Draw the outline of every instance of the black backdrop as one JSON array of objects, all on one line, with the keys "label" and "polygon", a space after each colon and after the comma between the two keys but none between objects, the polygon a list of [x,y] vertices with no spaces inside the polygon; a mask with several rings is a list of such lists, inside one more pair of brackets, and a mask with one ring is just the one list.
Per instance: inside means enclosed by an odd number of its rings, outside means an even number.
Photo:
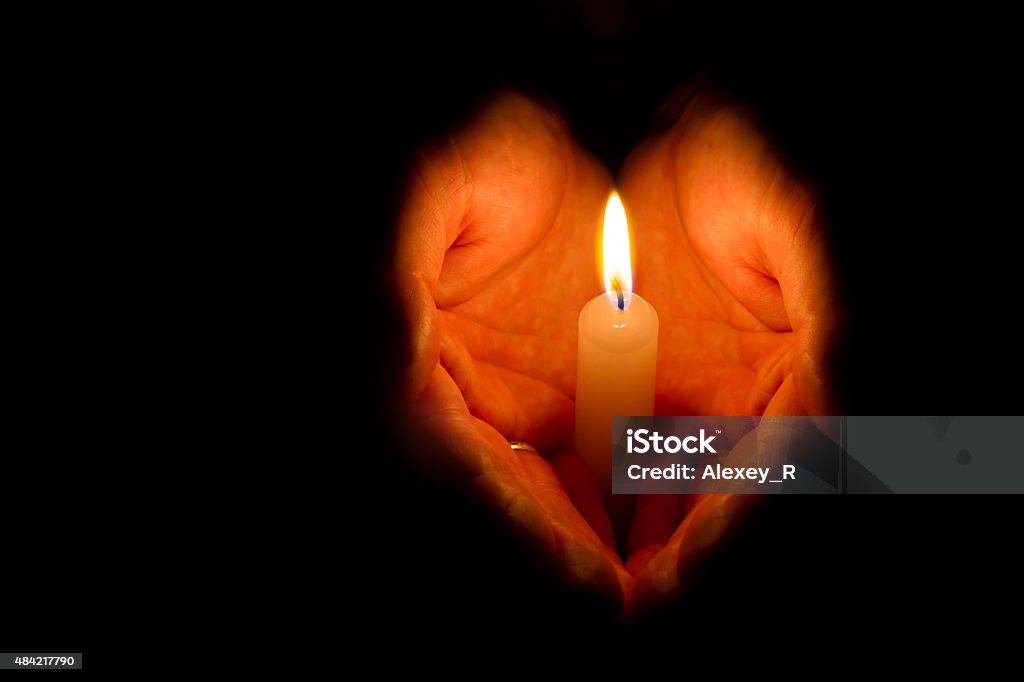
[{"label": "black backdrop", "polygon": [[[493,4],[487,9],[441,11],[435,6],[394,13],[362,60],[341,69],[347,103],[364,121],[348,133],[363,136],[358,182],[370,207],[359,231],[378,264],[386,261],[404,161],[416,144],[452,124],[493,87],[510,85],[551,98],[564,110],[581,142],[614,169],[648,128],[652,112],[678,82],[714,83],[753,107],[790,160],[820,191],[851,318],[836,373],[849,414],[1021,414],[1019,342],[1004,326],[1019,314],[1017,191],[1021,119],[1014,98],[1014,42],[997,17],[816,17],[714,16],[662,2],[556,2]],[[738,639],[782,632],[796,648],[815,645],[849,656],[855,646],[835,629],[865,619],[873,638],[901,637],[909,632],[954,638],[978,629],[997,602],[1005,607],[1022,564],[1010,549],[1021,509],[1017,498],[877,497],[771,499],[685,602],[650,620],[619,630],[525,563],[510,540],[454,491],[422,487],[394,458],[395,443],[360,443],[380,475],[397,482],[383,502],[372,492],[370,532],[349,534],[357,524],[340,521],[370,599],[358,617],[370,633],[433,646],[468,642],[502,648],[509,642],[589,642],[610,632],[631,639]],[[376,399],[371,424],[390,427],[390,386],[401,354],[395,315],[383,313],[376,328],[364,332],[366,384]],[[376,269],[381,309],[387,311],[386,278]],[[614,657],[609,651],[592,650],[586,656]],[[794,615],[802,627],[786,629]]]},{"label": "black backdrop", "polygon": [[[120,637],[170,633],[180,643],[205,626],[230,639],[233,614],[264,635],[333,635],[333,617],[394,652],[385,662],[457,662],[464,648],[566,651],[590,660],[616,657],[601,638],[740,641],[781,632],[797,650],[819,642],[823,651],[851,654],[835,628],[867,619],[871,642],[930,630],[937,644],[991,631],[992,614],[1018,608],[1017,498],[771,498],[683,604],[623,629],[537,571],[500,528],[457,492],[427,485],[403,467],[395,437],[394,384],[403,360],[400,328],[385,271],[405,163],[417,145],[455,123],[495,86],[513,86],[555,100],[582,142],[614,170],[646,130],[658,105],[679,82],[712,82],[753,106],[795,167],[819,187],[851,315],[838,377],[851,414],[1021,414],[1020,340],[1006,329],[1019,314],[1020,113],[1016,24],[1000,16],[752,15],[730,7],[721,15],[663,1],[530,1],[455,5],[377,2],[335,8],[332,15],[276,17],[274,9],[144,18],[82,9],[90,20],[56,11],[33,24],[12,73],[30,86],[22,101],[40,129],[11,130],[39,148],[35,162],[57,169],[59,192],[37,182],[38,205],[59,207],[68,235],[28,229],[42,244],[37,262],[24,258],[44,306],[26,297],[43,361],[22,363],[33,376],[19,407],[33,416],[30,441],[60,457],[8,452],[1,509],[8,539],[0,618],[8,651],[103,643],[117,654]],[[118,354],[137,347],[137,313],[157,304],[120,298],[163,253],[179,259],[163,284],[192,279],[192,268],[253,263],[212,306],[229,327],[236,307],[251,301],[260,323],[242,342],[217,348],[205,325],[196,345],[215,360],[217,379],[263,399],[269,356],[313,387],[272,392],[273,417],[217,441],[160,449],[166,434],[181,436],[195,422],[196,391],[172,413],[182,424],[86,413],[83,428],[50,418],[53,400],[75,415],[109,390],[106,366],[82,339],[134,327],[105,351]],[[198,525],[218,537],[205,548],[194,545],[188,512],[172,504],[167,528],[146,507],[151,488],[177,472],[191,482],[236,450],[249,462],[271,452],[273,485],[223,487],[230,523]],[[261,442],[281,403],[302,403],[301,427],[252,449],[238,445],[248,429]],[[220,366],[281,331],[301,352],[271,346],[235,383]],[[157,368],[182,360],[180,345],[139,362],[142,388],[166,385]],[[124,200],[130,238],[96,227]],[[138,429],[127,441],[129,467],[105,457],[106,442]],[[169,605],[182,593],[198,597],[182,619]],[[83,255],[87,244],[116,262],[107,271]],[[198,202],[228,196],[217,213],[186,201],[199,192]],[[267,601],[316,615],[279,618]],[[139,460],[155,461],[161,475],[133,475]],[[306,498],[281,522],[287,492]],[[263,316],[284,298],[285,318]],[[238,489],[255,491],[243,505],[230,498]],[[230,392],[209,391],[222,408]],[[101,303],[116,323],[93,313]],[[134,176],[123,188],[106,180]],[[217,602],[226,591],[241,604]],[[302,436],[326,433],[314,446]],[[359,412],[344,411],[355,395]]]}]

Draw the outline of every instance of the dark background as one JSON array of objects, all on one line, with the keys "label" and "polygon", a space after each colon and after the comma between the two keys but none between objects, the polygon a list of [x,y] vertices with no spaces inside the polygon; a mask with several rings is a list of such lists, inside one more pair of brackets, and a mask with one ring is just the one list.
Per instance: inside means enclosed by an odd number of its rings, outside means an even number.
[{"label": "dark background", "polygon": [[[567,116],[579,140],[614,170],[651,125],[652,114],[678,83],[714,86],[754,109],[793,167],[818,189],[850,316],[834,368],[847,414],[1021,414],[1019,341],[1005,326],[1019,314],[1018,231],[1020,131],[1014,37],[998,17],[886,16],[717,16],[665,2],[576,2],[492,4],[486,9],[440,11],[435,5],[396,13],[360,61],[343,69],[347,101],[365,120],[350,133],[364,138],[362,196],[368,197],[366,262],[386,263],[393,213],[400,200],[403,164],[417,144],[454,124],[495,86],[512,86],[553,99]],[[377,473],[392,482],[386,501],[375,503],[367,537],[355,535],[359,580],[368,587],[371,607],[359,613],[369,632],[396,634],[405,643],[457,642],[499,648],[510,642],[592,643],[610,633],[634,639],[733,639],[782,634],[795,646],[842,647],[833,628],[866,620],[874,637],[899,637],[908,631],[950,638],[984,620],[996,604],[1009,609],[1018,603],[1009,591],[1022,566],[1011,550],[1021,510],[1017,497],[927,497],[771,498],[681,605],[624,629],[612,625],[529,565],[500,529],[455,491],[425,487],[393,457],[398,445],[378,440],[357,445],[372,454]],[[376,327],[362,330],[367,356],[363,378],[376,401],[370,423],[390,428],[391,389],[402,353],[396,316],[383,312]],[[379,310],[388,311],[387,276],[374,271]],[[792,631],[782,626],[795,616],[804,626]]]},{"label": "dark background", "polygon": [[[74,192],[51,191],[27,167],[22,174],[40,191],[37,206],[60,206],[52,221],[72,226],[66,239],[41,228],[37,276],[73,262],[73,282],[28,280],[46,302],[29,319],[57,317],[61,328],[37,327],[45,360],[24,365],[56,367],[19,400],[33,432],[64,441],[31,441],[61,457],[7,455],[0,506],[7,540],[0,559],[8,589],[0,593],[5,650],[87,650],[83,643],[150,631],[135,625],[158,619],[180,639],[197,626],[231,634],[235,612],[272,637],[291,631],[332,636],[332,618],[343,618],[373,642],[392,644],[392,659],[441,664],[465,648],[565,651],[591,660],[616,655],[604,638],[745,641],[779,632],[796,651],[817,643],[826,653],[843,647],[834,628],[867,619],[874,640],[928,632],[941,644],[987,628],[992,613],[1018,608],[1020,502],[1014,497],[772,498],[683,603],[625,629],[551,581],[484,512],[455,491],[429,485],[404,467],[396,437],[395,385],[405,357],[387,267],[407,160],[418,145],[453,126],[496,87],[515,87],[558,104],[581,142],[614,169],[650,128],[652,113],[680,82],[714,86],[753,108],[796,170],[818,188],[850,315],[835,372],[849,414],[1021,414],[1020,340],[1007,327],[1020,315],[1020,182],[1019,35],[1006,16],[752,14],[730,7],[721,13],[669,2],[531,0],[458,6],[375,2],[320,15],[277,17],[272,9],[168,17],[88,16],[48,16],[34,24],[13,74],[30,85],[22,103],[39,128],[13,129]],[[101,302],[123,324],[134,325],[153,300],[121,301],[162,253],[179,259],[165,277],[174,286],[212,269],[230,272],[200,333],[155,358],[173,369],[193,345],[215,359],[214,409],[218,416],[232,389],[264,397],[267,356],[283,359],[282,372],[308,380],[313,390],[272,393],[273,415],[211,445],[182,447],[197,460],[178,464],[156,455],[160,476],[136,476],[92,451],[133,423],[144,455],[167,431],[178,437],[197,421],[190,401],[179,428],[115,415],[68,427],[37,405],[67,401],[69,413],[97,402],[109,377],[77,381],[80,373],[107,369],[82,338],[118,327],[93,313]],[[189,532],[178,547],[143,510],[151,489],[167,469],[194,480],[221,454],[236,448],[246,432],[277,457],[267,471],[301,481],[251,487],[256,498],[235,506],[223,534],[254,533],[251,546],[196,548]],[[203,601],[179,623],[163,599],[233,588],[236,600],[211,619]],[[304,415],[279,443],[264,437],[280,402],[303,403]],[[260,321],[244,339],[218,347],[209,330],[240,326],[246,305]],[[299,348],[271,345],[236,377],[222,368],[277,334]],[[129,239],[98,227],[119,207]],[[310,619],[276,616],[266,602],[315,613]],[[340,448],[349,478],[324,473]],[[137,345],[135,328],[112,345],[114,353]],[[138,538],[149,540],[157,556],[135,556]],[[44,475],[54,483],[43,491],[24,482]],[[105,260],[82,259],[86,245],[105,252]],[[327,425],[327,447],[306,435]],[[292,505],[285,495],[297,489],[312,500]],[[338,418],[352,395],[362,411]],[[290,461],[296,451],[316,457],[309,466]],[[163,380],[143,371],[137,379],[148,388]],[[131,618],[116,611],[126,600],[135,607]],[[172,506],[172,528],[188,524]],[[68,253],[53,261],[54,240]],[[327,491],[304,494],[318,479]]]}]

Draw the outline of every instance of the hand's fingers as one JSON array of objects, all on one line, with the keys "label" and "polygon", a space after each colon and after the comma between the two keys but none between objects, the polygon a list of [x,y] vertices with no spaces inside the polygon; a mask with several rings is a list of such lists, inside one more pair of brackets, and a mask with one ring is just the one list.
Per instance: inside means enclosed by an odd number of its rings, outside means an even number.
[{"label": "hand's fingers", "polygon": [[686,512],[693,503],[695,495],[637,495],[635,511],[629,533],[627,570],[632,574],[637,575],[653,557],[664,547],[678,527]]},{"label": "hand's fingers", "polygon": [[663,549],[651,558],[634,582],[634,608],[639,611],[673,599],[690,587],[700,570],[738,524],[757,496],[746,495],[710,495],[705,497],[686,518]]},{"label": "hand's fingers", "polygon": [[[631,580],[614,551],[602,541],[573,505],[551,464],[539,457],[511,450],[507,441],[487,423],[470,415],[457,387],[442,367],[437,366],[426,386],[412,406],[409,426],[417,441],[409,446],[419,463],[437,475],[458,481],[478,491],[490,508],[498,510],[513,531],[542,556],[548,558],[567,584],[598,594],[611,601],[614,609],[621,609]],[[569,481],[578,481],[579,477],[570,476]]]},{"label": "hand's fingers", "polygon": [[801,400],[796,390],[795,381],[791,373],[784,380],[765,408],[764,415],[769,417],[780,416],[800,416],[806,414],[808,409]]},{"label": "hand's fingers", "polygon": [[502,472],[513,477],[509,462],[511,456],[502,457],[499,445],[508,443],[497,432],[481,429],[479,421],[471,415],[455,382],[443,367],[436,364],[427,384],[410,406],[406,432],[412,440],[408,448],[416,463],[447,479],[468,482],[492,472]]},{"label": "hand's fingers", "polygon": [[565,433],[571,429],[573,402],[567,395],[538,378],[497,363],[491,363],[486,351],[471,352],[467,345],[467,336],[464,331],[468,323],[459,316],[445,311],[439,311],[438,318],[441,323],[440,362],[455,382],[470,412],[488,423],[509,439],[525,441],[547,453],[564,443]]},{"label": "hand's fingers", "polygon": [[450,216],[464,212],[463,204],[466,200],[461,191],[453,190],[440,199],[429,185],[443,183],[442,177],[458,172],[458,169],[439,169],[426,166],[415,176],[399,221],[398,240],[393,278],[407,327],[409,365],[406,378],[407,397],[415,397],[425,388],[438,362],[440,341],[437,324],[436,291],[445,252],[450,242],[448,233],[451,222]]},{"label": "hand's fingers", "polygon": [[561,450],[548,457],[574,506],[588,523],[604,544],[614,551],[616,547],[616,540],[599,485],[589,468],[576,453],[566,450]]},{"label": "hand's fingers", "polygon": [[[546,512],[554,535],[563,577],[567,582],[608,594],[617,594],[620,601],[631,592],[631,576],[627,573],[614,549],[614,541],[610,544],[596,533],[593,527],[580,515],[580,511],[566,493],[566,480],[560,477],[550,463],[540,456],[519,452],[521,461]],[[561,457],[560,463],[564,469],[569,468],[568,482],[578,486],[585,483],[580,470],[574,470],[571,458]],[[588,504],[584,498],[584,504],[599,521],[599,511]],[[605,515],[607,527],[603,532],[607,535],[611,530]]]}]

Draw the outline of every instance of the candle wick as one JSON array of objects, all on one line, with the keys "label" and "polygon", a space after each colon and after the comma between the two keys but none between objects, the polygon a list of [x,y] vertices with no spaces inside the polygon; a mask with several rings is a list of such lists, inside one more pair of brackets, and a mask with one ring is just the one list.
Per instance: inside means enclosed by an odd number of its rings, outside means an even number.
[{"label": "candle wick", "polygon": [[623,290],[621,285],[616,278],[611,279],[611,284],[617,295],[618,303],[618,308],[620,311],[624,311],[624,295]]}]

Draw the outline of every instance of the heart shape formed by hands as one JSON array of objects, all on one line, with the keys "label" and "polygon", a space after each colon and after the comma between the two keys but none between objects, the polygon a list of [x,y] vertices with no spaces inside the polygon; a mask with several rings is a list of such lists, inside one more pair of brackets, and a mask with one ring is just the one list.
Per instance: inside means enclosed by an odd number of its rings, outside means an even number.
[{"label": "heart shape formed by hands", "polygon": [[[394,275],[408,327],[411,359],[407,375],[411,430],[428,465],[481,494],[567,581],[625,609],[677,594],[694,564],[710,551],[748,505],[735,496],[639,496],[623,563],[596,482],[572,448],[578,314],[601,289],[594,248],[612,181],[610,174],[574,141],[559,114],[513,92],[493,98],[467,126],[421,152],[400,215]],[[659,414],[831,414],[825,359],[840,318],[812,193],[789,173],[748,116],[707,96],[696,96],[671,128],[637,146],[622,168],[618,186],[634,231],[635,289],[656,307],[661,321],[655,411]],[[523,440],[541,449],[545,457],[510,450],[508,440]]]}]

